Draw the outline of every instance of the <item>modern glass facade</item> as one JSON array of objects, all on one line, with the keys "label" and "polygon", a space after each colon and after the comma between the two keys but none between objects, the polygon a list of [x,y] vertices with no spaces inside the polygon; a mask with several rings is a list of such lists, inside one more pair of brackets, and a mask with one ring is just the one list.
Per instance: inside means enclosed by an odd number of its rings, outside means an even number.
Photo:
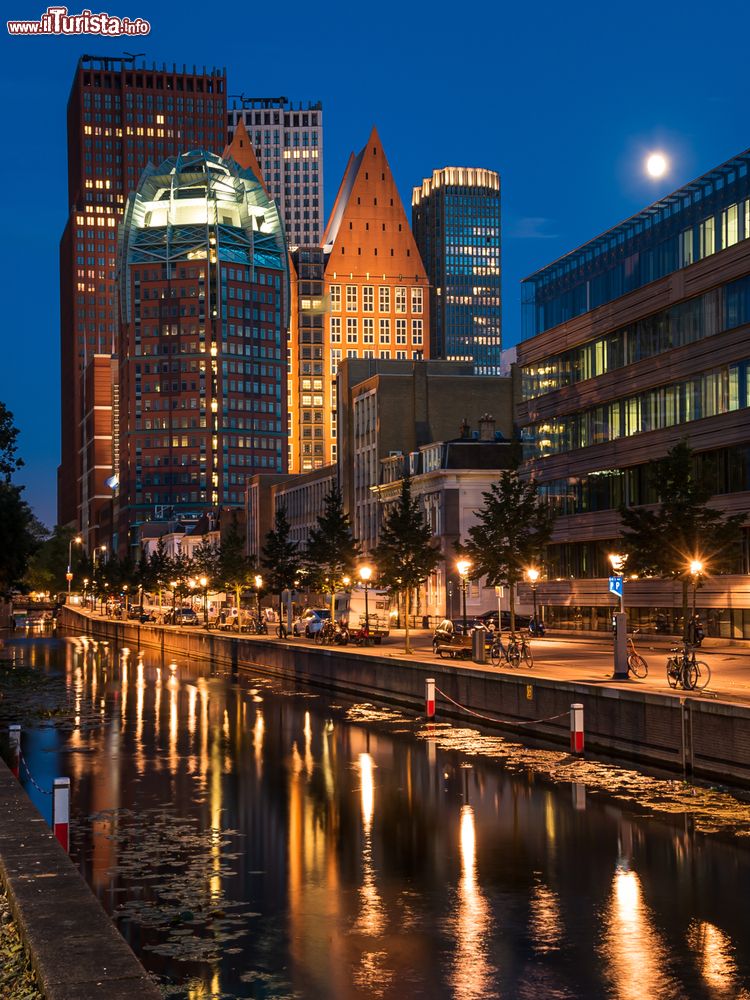
[{"label": "modern glass facade", "polygon": [[430,357],[451,360],[473,360],[478,374],[499,373],[501,349],[501,225],[500,178],[495,171],[470,168],[446,168],[436,171],[412,192],[412,229],[430,281]]},{"label": "modern glass facade", "polygon": [[121,313],[120,363],[120,474],[121,538],[134,525],[150,518],[191,519],[222,504],[242,504],[246,480],[258,472],[286,472],[286,318],[288,307],[288,275],[285,233],[276,207],[254,174],[214,155],[200,150],[180,155],[146,171],[136,192],[129,197],[121,230],[118,273]]},{"label": "modern glass facade", "polygon": [[631,218],[537,272],[522,283],[523,336],[528,338],[615,300],[621,296],[750,237],[750,153],[749,149],[650,206]]}]

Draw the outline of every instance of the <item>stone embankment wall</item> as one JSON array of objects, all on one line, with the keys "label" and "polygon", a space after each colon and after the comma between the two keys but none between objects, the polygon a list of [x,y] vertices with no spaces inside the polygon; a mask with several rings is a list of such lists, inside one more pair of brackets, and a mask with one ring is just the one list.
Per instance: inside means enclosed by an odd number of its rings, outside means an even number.
[{"label": "stone embankment wall", "polygon": [[[155,650],[168,660],[209,659],[225,669],[270,675],[298,684],[311,685],[340,694],[395,703],[421,714],[424,710],[425,679],[433,676],[440,690],[469,710],[508,720],[506,731],[560,743],[570,740],[567,713],[572,702],[584,704],[586,748],[608,755],[695,776],[750,786],[750,709],[732,704],[666,694],[662,695],[604,685],[580,684],[537,677],[520,671],[502,673],[452,661],[426,662],[375,650],[363,652],[348,649],[309,646],[289,641],[270,640],[91,618],[66,607],[58,622],[80,634],[87,634],[135,649]],[[438,717],[477,721],[438,696]],[[512,723],[546,720],[563,713],[563,718],[517,727]]]}]

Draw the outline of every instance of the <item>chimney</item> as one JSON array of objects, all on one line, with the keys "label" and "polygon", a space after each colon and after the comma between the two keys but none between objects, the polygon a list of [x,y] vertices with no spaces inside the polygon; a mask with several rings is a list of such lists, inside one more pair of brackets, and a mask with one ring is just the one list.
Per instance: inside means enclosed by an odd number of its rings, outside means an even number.
[{"label": "chimney", "polygon": [[479,419],[479,441],[495,441],[495,432],[496,422],[494,417],[488,413],[486,413]]},{"label": "chimney", "polygon": [[467,418],[464,417],[460,426],[460,436],[461,440],[471,440],[471,426]]}]

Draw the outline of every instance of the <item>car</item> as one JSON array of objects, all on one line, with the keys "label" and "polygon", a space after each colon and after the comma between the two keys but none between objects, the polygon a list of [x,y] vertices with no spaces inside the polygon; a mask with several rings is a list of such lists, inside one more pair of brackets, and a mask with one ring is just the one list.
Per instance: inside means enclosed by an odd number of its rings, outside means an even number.
[{"label": "car", "polygon": [[313,637],[321,628],[324,621],[329,620],[331,616],[330,609],[326,608],[312,608],[304,610],[293,622],[292,629],[294,636],[299,636],[303,635],[309,638]]},{"label": "car", "polygon": [[[498,616],[498,611],[493,609],[476,616],[468,617],[469,627],[476,621],[481,621],[485,626],[489,626],[491,620],[496,629],[497,628]],[[530,620],[530,615],[516,613],[515,617],[516,629],[524,629],[528,628]],[[502,627],[505,631],[510,628],[510,612],[503,610],[502,615]]]},{"label": "car", "polygon": [[178,607],[170,617],[170,623],[177,625],[197,625],[199,621],[198,616],[192,608],[186,607]]}]

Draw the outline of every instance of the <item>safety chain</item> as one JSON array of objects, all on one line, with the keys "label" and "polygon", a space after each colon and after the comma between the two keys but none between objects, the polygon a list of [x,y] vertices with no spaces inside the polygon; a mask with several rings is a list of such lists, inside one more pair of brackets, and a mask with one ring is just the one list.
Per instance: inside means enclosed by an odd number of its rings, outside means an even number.
[{"label": "safety chain", "polygon": [[519,721],[515,720],[501,719],[481,714],[460,704],[436,686],[435,690],[444,698],[460,709],[468,714],[486,721],[511,725],[522,726],[533,725],[556,720],[570,715],[569,711],[564,712],[554,716],[536,720]]},{"label": "safety chain", "polygon": [[19,748],[19,759],[23,766],[31,783],[41,794],[50,796],[53,794],[52,790],[47,790],[41,787],[35,780],[23,755]]}]

